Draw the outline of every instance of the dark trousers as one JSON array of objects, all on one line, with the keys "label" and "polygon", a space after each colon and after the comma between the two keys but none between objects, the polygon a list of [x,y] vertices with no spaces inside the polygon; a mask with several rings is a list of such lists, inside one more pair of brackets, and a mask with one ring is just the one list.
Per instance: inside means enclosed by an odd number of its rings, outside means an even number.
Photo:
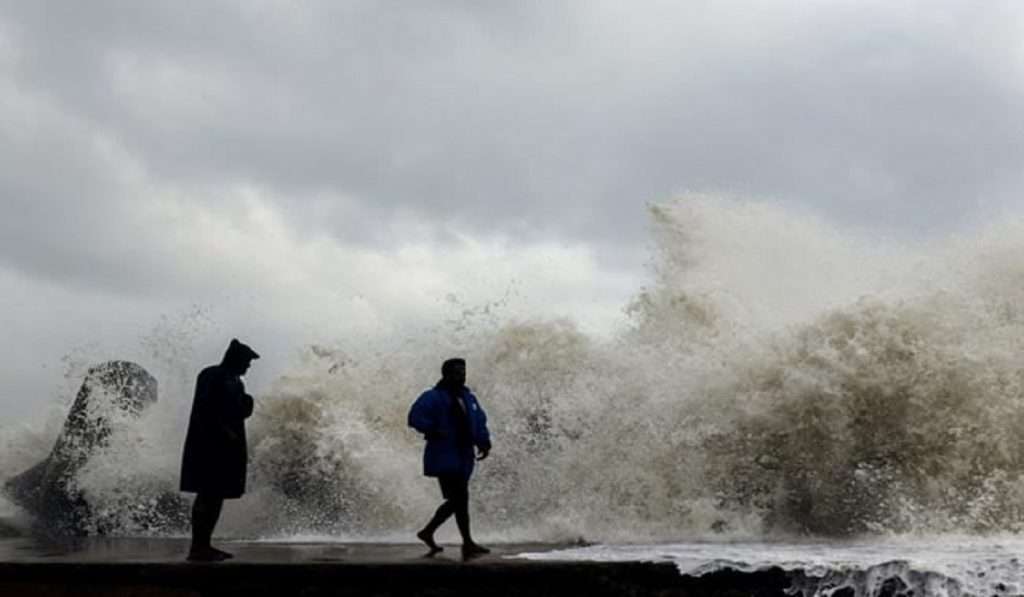
[{"label": "dark trousers", "polygon": [[431,534],[449,518],[454,514],[458,528],[464,544],[473,544],[470,528],[470,522],[468,506],[469,500],[468,484],[469,478],[462,475],[438,476],[439,484],[444,501],[439,507],[433,517],[427,525],[424,530]]}]

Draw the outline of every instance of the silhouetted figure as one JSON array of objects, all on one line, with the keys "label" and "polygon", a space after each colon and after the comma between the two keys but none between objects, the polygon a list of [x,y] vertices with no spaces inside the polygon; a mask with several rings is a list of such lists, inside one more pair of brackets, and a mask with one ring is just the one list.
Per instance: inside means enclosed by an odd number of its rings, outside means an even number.
[{"label": "silhouetted figure", "polygon": [[240,498],[246,489],[247,447],[244,420],[253,413],[253,398],[246,393],[241,377],[248,370],[252,360],[259,358],[258,354],[244,344],[233,338],[220,364],[206,368],[198,375],[183,456],[180,490],[197,494],[192,509],[192,540],[188,561],[217,561],[233,557],[228,553],[212,547],[211,538],[222,509],[223,500]]},{"label": "silhouetted figure", "polygon": [[[429,556],[442,551],[433,538],[436,529],[454,514],[463,543],[462,551],[465,558],[486,554],[489,550],[475,543],[472,538],[470,528],[468,484],[476,461],[485,459],[492,448],[486,422],[486,416],[473,393],[465,386],[466,366],[464,359],[456,358],[443,362],[442,379],[431,389],[423,393],[413,404],[408,416],[408,424],[425,436],[424,475],[437,478],[444,501],[424,528],[416,534],[429,548]],[[474,447],[479,451],[479,457],[475,456]]]}]

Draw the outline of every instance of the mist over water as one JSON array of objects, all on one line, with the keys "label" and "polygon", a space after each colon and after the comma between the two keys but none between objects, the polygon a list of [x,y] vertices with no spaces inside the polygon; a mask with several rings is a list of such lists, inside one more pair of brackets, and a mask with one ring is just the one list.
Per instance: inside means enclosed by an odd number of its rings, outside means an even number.
[{"label": "mist over water", "polygon": [[[427,518],[439,500],[435,484],[420,475],[422,440],[404,424],[410,402],[437,379],[443,358],[461,354],[469,360],[469,382],[487,411],[496,448],[472,480],[474,523],[483,540],[585,540],[639,542],[702,537],[750,538],[911,533],[1015,533],[1021,528],[1024,461],[1021,355],[1024,326],[1024,221],[1008,221],[960,238],[911,246],[839,231],[810,216],[759,203],[692,197],[651,207],[651,280],[624,308],[622,327],[607,336],[587,335],[569,318],[508,321],[497,304],[466,307],[451,320],[431,323],[398,338],[369,342],[338,338],[334,344],[305,347],[293,368],[260,396],[249,426],[250,468],[248,495],[224,509],[223,532],[244,537],[404,537]],[[161,399],[141,420],[116,428],[108,444],[83,470],[76,482],[111,524],[124,510],[155,507],[154,493],[174,491],[195,373],[188,367],[191,335],[169,330],[154,346]],[[40,429],[6,425],[0,431],[0,476],[9,477],[46,456],[63,415]],[[123,534],[174,534],[182,529],[139,527],[124,516]]]}]

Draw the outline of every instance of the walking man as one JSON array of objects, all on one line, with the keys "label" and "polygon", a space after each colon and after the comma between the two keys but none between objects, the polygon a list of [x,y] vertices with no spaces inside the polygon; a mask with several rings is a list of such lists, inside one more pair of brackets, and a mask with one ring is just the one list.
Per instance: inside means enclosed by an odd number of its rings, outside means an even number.
[{"label": "walking man", "polygon": [[459,357],[444,361],[442,368],[442,379],[431,389],[423,393],[412,406],[408,416],[408,425],[423,434],[426,440],[424,456],[424,475],[438,479],[444,501],[424,528],[416,536],[428,546],[430,556],[443,550],[434,540],[435,530],[454,514],[463,543],[462,552],[464,559],[489,553],[488,549],[475,543],[472,538],[470,528],[468,483],[476,460],[484,460],[489,455],[491,445],[484,412],[473,393],[466,386],[466,362]]},{"label": "walking man", "polygon": [[205,368],[198,376],[183,455],[180,490],[196,494],[192,509],[192,541],[187,560],[192,561],[220,561],[234,556],[211,546],[211,538],[225,499],[237,499],[245,492],[247,461],[247,447],[244,421],[253,413],[253,398],[246,393],[241,377],[249,368],[252,360],[259,358],[258,354],[245,344],[233,338],[220,364]]}]

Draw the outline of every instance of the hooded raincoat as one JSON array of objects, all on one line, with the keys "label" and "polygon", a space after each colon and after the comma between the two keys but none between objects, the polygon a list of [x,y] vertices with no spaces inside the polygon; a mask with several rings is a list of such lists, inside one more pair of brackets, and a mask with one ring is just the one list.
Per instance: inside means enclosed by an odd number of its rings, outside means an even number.
[{"label": "hooded raincoat", "polygon": [[238,371],[238,363],[259,357],[248,346],[233,340],[220,364],[206,368],[198,375],[183,456],[180,487],[181,491],[228,499],[241,497],[245,490],[248,458],[245,426],[244,422],[253,412],[253,398],[247,394]]}]

